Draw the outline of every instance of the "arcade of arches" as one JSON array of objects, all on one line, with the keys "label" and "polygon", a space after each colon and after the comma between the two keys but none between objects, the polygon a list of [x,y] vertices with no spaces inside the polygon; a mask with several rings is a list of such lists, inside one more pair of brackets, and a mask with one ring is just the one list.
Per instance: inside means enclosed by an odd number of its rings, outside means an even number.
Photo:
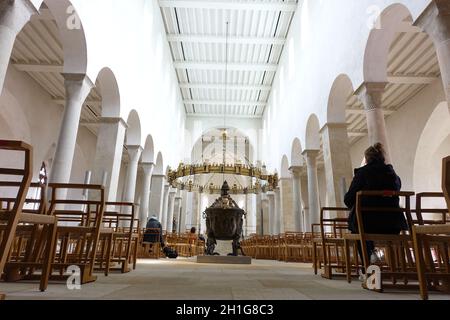
[{"label": "arcade of arches", "polygon": [[[402,191],[415,192],[409,200],[414,214],[417,210],[417,193],[444,193],[442,159],[450,155],[450,2],[446,0],[354,0],[341,1],[291,0],[194,1],[166,0],[119,1],[89,0],[0,0],[0,140],[22,141],[32,146],[32,181],[37,181],[44,163],[50,184],[103,185],[105,202],[132,204],[136,222],[136,241],[132,236],[125,261],[113,259],[106,264],[127,264],[136,258],[136,264],[105,276],[95,261],[96,281],[83,281],[82,290],[68,290],[63,282],[51,278],[45,292],[38,291],[38,282],[22,281],[11,266],[21,255],[20,239],[12,242],[10,255],[0,252],[3,277],[18,281],[0,281],[0,290],[9,299],[56,299],[60,298],[119,299],[421,299],[449,299],[448,291],[430,289],[426,295],[417,288],[401,292],[385,290],[382,294],[363,289],[357,275],[364,262],[351,260],[346,266],[345,252],[358,259],[356,245],[345,249],[343,230],[322,220],[333,219],[333,212],[320,213],[323,207],[345,208],[344,197],[352,181],[355,169],[364,165],[364,150],[378,141],[386,147],[386,161],[393,165],[402,182]],[[204,254],[201,240],[188,238],[192,226],[200,236],[207,232],[203,213],[219,196],[208,191],[211,185],[221,185],[224,179],[237,191],[232,197],[246,213],[240,245],[253,259],[251,266],[195,264],[195,256]],[[265,174],[277,174],[276,186],[250,193],[243,190],[264,181],[245,175],[203,174],[180,178],[181,187],[169,184],[168,173],[182,165],[223,164],[258,168]],[[160,257],[142,243],[140,234],[153,214],[161,223],[165,241],[177,248],[179,256],[175,261]],[[420,206],[436,210],[422,213],[425,221],[450,220],[444,195],[423,198]],[[72,188],[58,195],[67,199],[80,197],[81,201],[100,201],[93,191]],[[0,150],[0,167],[7,168],[23,162],[21,153]],[[417,275],[413,238],[411,233],[405,268]],[[99,232],[99,248],[120,236],[115,228],[112,234]],[[225,256],[232,246],[227,241],[218,241],[216,251]],[[386,247],[379,247],[380,259],[393,264]],[[430,248],[436,263],[443,252]],[[98,259],[105,259],[104,251],[91,253]],[[351,284],[345,278],[345,270],[353,274]],[[447,273],[442,286],[448,289],[450,278]],[[344,223],[343,212],[334,223]],[[447,238],[445,262],[449,268]],[[326,244],[326,237],[337,240]]]}]

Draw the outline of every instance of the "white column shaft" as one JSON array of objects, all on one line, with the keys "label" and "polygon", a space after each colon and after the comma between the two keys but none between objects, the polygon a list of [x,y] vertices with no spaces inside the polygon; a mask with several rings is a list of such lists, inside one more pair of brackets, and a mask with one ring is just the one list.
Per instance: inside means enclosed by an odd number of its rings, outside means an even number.
[{"label": "white column shaft", "polygon": [[153,171],[154,165],[153,163],[142,163],[142,165],[144,172],[144,177],[142,185],[141,201],[140,206],[140,212],[139,217],[141,224],[141,225],[145,225],[147,221],[149,213],[150,188],[151,186],[151,179]]},{"label": "white column shaft", "polygon": [[317,160],[318,150],[307,150],[305,152],[307,165],[308,185],[309,211],[309,222],[306,228],[309,232],[312,229],[311,224],[316,224],[320,223],[320,213],[319,190],[318,181],[317,164]]},{"label": "white column shaft", "polygon": [[58,141],[54,159],[51,171],[51,177],[50,181],[53,183],[69,183],[75,150],[79,124],[80,117],[83,104],[93,85],[84,76],[76,75],[65,75],[66,102],[62,122],[60,128]]}]

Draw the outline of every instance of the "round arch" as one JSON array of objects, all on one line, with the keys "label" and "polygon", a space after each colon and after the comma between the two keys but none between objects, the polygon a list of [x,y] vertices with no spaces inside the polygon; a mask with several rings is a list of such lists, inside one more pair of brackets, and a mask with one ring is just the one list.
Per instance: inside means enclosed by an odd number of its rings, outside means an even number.
[{"label": "round arch", "polygon": [[42,10],[44,4],[46,5],[55,19],[60,33],[60,40],[62,44],[64,55],[64,61],[63,72],[69,74],[86,74],[87,70],[87,43],[85,33],[82,22],[72,2],[68,0],[40,0],[34,1],[34,5]]},{"label": "round arch", "polygon": [[335,80],[331,88],[328,100],[327,117],[327,123],[346,123],[346,108],[347,100],[352,93],[354,92],[353,85],[349,77],[345,74],[340,74]]},{"label": "round arch", "polygon": [[290,174],[289,169],[290,167],[288,157],[285,155],[284,154],[281,161],[280,172],[280,178],[290,178]]},{"label": "round arch", "polygon": [[139,116],[136,110],[132,110],[129,115],[127,120],[128,128],[126,134],[126,145],[141,145],[141,124]]},{"label": "round arch", "polygon": [[292,166],[303,166],[304,163],[302,155],[302,147],[300,139],[296,138],[295,138],[292,144],[291,155],[291,162]]},{"label": "round arch", "polygon": [[96,83],[101,93],[102,97],[102,117],[120,117],[121,100],[119,87],[115,76],[113,72],[110,68],[106,67],[101,69],[97,77]]},{"label": "round arch", "polygon": [[375,27],[370,32],[365,51],[364,58],[363,74],[365,82],[374,82],[383,83],[387,82],[387,72],[389,52],[390,47],[395,38],[396,34],[405,24],[406,21],[412,25],[413,21],[412,15],[407,7],[401,4],[396,3],[385,8],[377,19]]},{"label": "round arch", "polygon": [[156,166],[155,164],[154,174],[163,175],[164,173],[164,166],[163,157],[161,152],[158,152],[156,160]]},{"label": "round arch", "polygon": [[146,141],[144,149],[142,155],[142,162],[147,163],[153,163],[154,161],[154,144],[153,139],[151,135],[148,135],[146,139]]},{"label": "round arch", "polygon": [[442,159],[450,154],[450,115],[448,111],[447,103],[444,101],[439,104],[430,116],[423,130],[418,143],[414,162],[413,183],[415,192],[430,191],[441,191],[441,163]]},{"label": "round arch", "polygon": [[309,118],[307,123],[306,130],[305,143],[306,141],[306,149],[309,150],[320,150],[320,126],[318,118],[315,114],[312,114]]}]

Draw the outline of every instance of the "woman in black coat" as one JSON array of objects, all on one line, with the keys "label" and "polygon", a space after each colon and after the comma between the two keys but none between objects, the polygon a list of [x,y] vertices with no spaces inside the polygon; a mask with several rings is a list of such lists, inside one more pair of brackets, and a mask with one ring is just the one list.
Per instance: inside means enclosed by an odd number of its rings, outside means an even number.
[{"label": "woman in black coat", "polygon": [[[366,165],[360,168],[355,170],[355,175],[349,190],[345,197],[344,201],[346,205],[351,211],[349,218],[349,230],[353,233],[358,233],[357,217],[355,212],[356,196],[359,191],[385,191],[383,190],[397,191],[401,191],[401,180],[394,170],[392,165],[385,163],[385,152],[382,144],[378,143],[366,150],[365,155]],[[380,213],[374,212],[363,213],[363,224],[366,233],[379,234],[398,234],[403,230],[407,230],[407,224],[403,213],[399,212],[382,212]],[[362,207],[386,207],[399,208],[399,197],[362,197]],[[368,256],[371,257],[374,253],[374,243],[371,241],[367,241]]]}]

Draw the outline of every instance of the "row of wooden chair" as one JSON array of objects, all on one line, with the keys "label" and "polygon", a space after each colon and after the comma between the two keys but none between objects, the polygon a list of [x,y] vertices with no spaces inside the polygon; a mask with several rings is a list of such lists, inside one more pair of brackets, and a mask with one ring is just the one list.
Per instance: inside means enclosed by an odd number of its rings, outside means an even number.
[{"label": "row of wooden chair", "polygon": [[[166,246],[175,249],[180,257],[190,257],[204,255],[205,251],[205,241],[199,239],[197,235],[189,232],[181,233],[171,233],[163,232],[163,240]],[[139,258],[154,258],[158,259],[163,256],[162,253],[161,243],[159,242],[160,236],[160,229],[148,228],[150,229],[142,229],[140,237],[141,249],[139,253]],[[153,241],[149,242],[144,241],[144,234],[151,234]]]},{"label": "row of wooden chair", "polygon": [[114,266],[118,265],[121,272],[128,272],[136,267],[137,252],[139,244],[139,222],[135,217],[135,205],[131,203],[113,203],[105,202],[103,186],[79,184],[49,184],[48,189],[51,190],[50,206],[47,207],[47,182],[44,174],[38,183],[31,183],[32,169],[32,147],[22,142],[10,141],[0,141],[0,150],[9,152],[22,153],[25,162],[22,169],[0,168],[2,178],[0,182],[1,194],[6,195],[0,199],[0,270],[5,281],[40,280],[40,290],[45,291],[50,280],[67,280],[74,272],[79,274],[81,284],[97,280],[93,270],[103,270],[106,277]]}]

